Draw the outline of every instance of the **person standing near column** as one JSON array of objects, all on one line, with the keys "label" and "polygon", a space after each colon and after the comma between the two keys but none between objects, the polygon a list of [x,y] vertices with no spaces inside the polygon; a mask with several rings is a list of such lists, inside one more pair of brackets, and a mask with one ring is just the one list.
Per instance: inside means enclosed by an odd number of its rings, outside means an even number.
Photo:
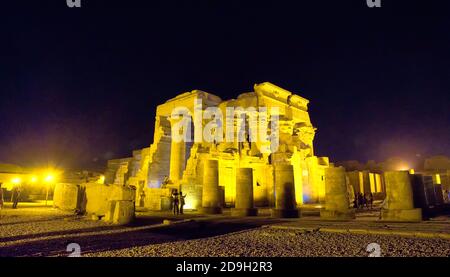
[{"label": "person standing near column", "polygon": [[182,191],[180,191],[179,196],[179,205],[180,209],[179,210],[180,214],[183,214],[184,212],[185,199],[187,195],[188,194],[184,195],[183,195]]},{"label": "person standing near column", "polygon": [[12,195],[12,200],[13,204],[12,207],[13,209],[17,209],[18,201],[19,203],[20,191],[21,193],[20,188],[20,187],[21,186],[17,185],[13,188]]},{"label": "person standing near column", "polygon": [[179,213],[179,199],[177,190],[174,190],[172,194],[173,212],[174,215],[178,215]]}]

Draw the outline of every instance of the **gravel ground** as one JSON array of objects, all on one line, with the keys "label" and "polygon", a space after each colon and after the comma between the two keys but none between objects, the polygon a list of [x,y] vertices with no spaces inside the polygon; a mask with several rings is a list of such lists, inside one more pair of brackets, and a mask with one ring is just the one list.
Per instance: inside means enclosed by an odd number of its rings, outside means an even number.
[{"label": "gravel ground", "polygon": [[100,221],[93,221],[50,208],[22,206],[19,210],[4,209],[0,221],[0,256],[65,256],[69,254],[66,250],[68,244],[74,242],[80,244],[82,256],[141,256],[164,257],[178,256],[191,257],[241,257],[276,257],[280,256],[293,257],[322,256],[369,256],[365,249],[369,243],[378,243],[381,248],[381,256],[450,256],[450,240],[413,238],[394,236],[347,234],[319,232],[306,232],[297,230],[264,228],[259,226],[274,223],[269,220],[260,219],[254,222],[248,219],[225,219],[206,221],[196,221],[166,226],[154,225],[162,222],[163,217],[140,215],[140,223],[133,226],[112,226]]},{"label": "gravel ground", "polygon": [[87,220],[83,220],[82,217],[76,216],[72,213],[64,212],[50,208],[30,208],[26,207],[21,209],[14,210],[10,209],[3,209],[0,221],[0,242],[6,242],[12,238],[16,239],[20,237],[26,237],[28,238],[34,235],[41,236],[49,236],[56,233],[60,234],[61,232],[72,233],[80,232],[87,229],[95,230],[95,228],[106,228],[106,226],[100,222],[98,222]]},{"label": "gravel ground", "polygon": [[158,244],[90,254],[86,256],[142,256],[165,257],[181,256],[186,257],[292,257],[341,256],[368,256],[369,254],[366,250],[367,245],[375,242],[381,246],[381,256],[398,256],[402,257],[413,256],[450,256],[450,241],[439,239],[431,239],[409,238],[393,236],[359,235],[327,233],[323,232],[303,232],[287,230],[281,230],[265,228],[256,229],[208,238]]}]

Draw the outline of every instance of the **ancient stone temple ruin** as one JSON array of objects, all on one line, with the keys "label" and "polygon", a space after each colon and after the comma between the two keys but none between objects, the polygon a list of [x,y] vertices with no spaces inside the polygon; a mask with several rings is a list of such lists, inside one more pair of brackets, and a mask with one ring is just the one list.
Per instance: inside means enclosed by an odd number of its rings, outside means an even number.
[{"label": "ancient stone temple ruin", "polygon": [[132,157],[108,161],[104,179],[98,182],[74,183],[61,183],[55,187],[54,206],[66,210],[71,210],[116,224],[128,224],[134,219],[136,208],[145,211],[166,211],[171,209],[173,199],[179,199],[178,192],[185,196],[185,209],[207,214],[221,214],[224,208],[231,208],[231,216],[256,216],[263,206],[269,208],[273,217],[299,217],[299,208],[306,212],[310,209],[319,210],[321,219],[350,220],[355,218],[355,196],[369,195],[380,201],[384,200],[381,207],[380,219],[387,221],[419,221],[441,211],[444,203],[449,201],[442,189],[448,189],[447,174],[448,167],[446,159],[430,160],[427,167],[419,173],[405,170],[393,170],[389,167],[368,167],[336,166],[326,157],[315,157],[313,143],[316,132],[308,113],[308,100],[270,83],[254,85],[254,91],[240,94],[236,99],[224,100],[212,94],[197,90],[181,94],[157,107],[153,142],[149,147],[133,151]]},{"label": "ancient stone temple ruin", "polygon": [[[132,157],[122,159],[110,160],[105,175],[105,184],[122,184],[136,188],[136,206],[154,210],[169,210],[172,190],[176,189],[187,195],[185,209],[194,209],[212,213],[219,212],[222,207],[234,207],[235,213],[252,214],[255,206],[274,207],[274,212],[283,215],[295,214],[297,205],[309,203],[323,203],[326,197],[325,182],[325,172],[327,168],[333,167],[328,158],[315,156],[313,142],[316,130],[310,119],[308,111],[308,100],[268,82],[254,85],[254,91],[240,94],[236,99],[224,100],[213,94],[198,90],[180,94],[157,107],[153,142],[150,147],[133,151]],[[181,113],[189,118],[186,132],[190,139],[182,141],[173,139],[180,128],[173,128],[180,123]],[[253,134],[249,127],[253,121],[259,122],[258,139],[254,140],[250,139]],[[331,178],[336,177],[345,180],[345,170],[330,174]],[[205,132],[213,132],[213,141],[202,137]],[[220,124],[216,121],[218,114],[226,118]],[[210,113],[210,108],[216,108],[216,112]],[[278,136],[274,139],[275,128]],[[230,116],[229,110],[235,112]]]}]

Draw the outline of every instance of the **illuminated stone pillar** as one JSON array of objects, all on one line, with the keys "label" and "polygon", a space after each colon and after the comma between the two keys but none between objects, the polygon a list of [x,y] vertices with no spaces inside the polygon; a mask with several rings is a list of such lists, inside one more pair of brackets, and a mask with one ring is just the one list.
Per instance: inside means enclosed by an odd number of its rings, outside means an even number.
[{"label": "illuminated stone pillar", "polygon": [[386,198],[385,200],[386,206],[381,209],[381,220],[388,221],[422,221],[422,213],[421,209],[414,208],[413,193],[410,176],[407,171],[392,171],[384,173],[386,189]]},{"label": "illuminated stone pillar", "polygon": [[272,209],[272,216],[275,217],[288,218],[292,218],[299,217],[299,212],[296,206],[295,191],[294,173],[292,165],[274,165],[275,185],[275,209]]},{"label": "illuminated stone pillar", "polygon": [[203,177],[202,200],[202,209],[201,209],[203,213],[212,214],[217,214],[222,213],[222,209],[221,204],[219,187],[218,164],[218,160],[207,160],[204,162]]},{"label": "illuminated stone pillar", "polygon": [[253,180],[253,168],[237,168],[236,173],[236,192],[235,207],[232,211],[232,216],[257,216],[257,209],[254,208]]},{"label": "illuminated stone pillar", "polygon": [[339,220],[347,220],[355,218],[355,213],[354,209],[349,209],[349,197],[347,189],[346,177],[346,173],[344,167],[332,167],[328,168],[325,168],[325,172],[324,176],[325,180],[325,209],[320,211],[320,216],[322,219]]},{"label": "illuminated stone pillar", "polygon": [[[177,131],[172,128],[172,137],[170,155],[170,174],[169,179],[175,184],[179,184],[179,182],[182,178],[183,171],[184,171],[186,155],[186,143],[184,140],[180,141],[176,141],[174,138],[177,134],[173,133]],[[172,127],[174,122],[171,119]]]},{"label": "illuminated stone pillar", "polygon": [[361,192],[363,195],[370,192],[371,191],[370,186],[370,176],[369,171],[366,171],[366,170],[362,172],[363,178],[363,187],[364,191]]},{"label": "illuminated stone pillar", "polygon": [[438,205],[439,206],[444,204],[443,191],[441,182],[441,178],[440,174],[433,174],[432,176],[434,193],[435,195],[436,205]]}]

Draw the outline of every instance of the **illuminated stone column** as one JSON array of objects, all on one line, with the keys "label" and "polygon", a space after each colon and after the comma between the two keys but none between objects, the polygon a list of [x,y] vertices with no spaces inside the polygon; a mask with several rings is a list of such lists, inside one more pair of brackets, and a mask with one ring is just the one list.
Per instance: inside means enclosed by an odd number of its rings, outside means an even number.
[{"label": "illuminated stone column", "polygon": [[433,178],[433,186],[435,195],[436,203],[438,206],[445,204],[444,203],[443,191],[441,181],[441,177],[439,174],[435,174],[431,177]]},{"label": "illuminated stone column", "polygon": [[253,168],[237,168],[236,173],[236,192],[235,207],[232,211],[232,216],[257,216],[257,209],[254,208],[253,180]]},{"label": "illuminated stone column", "polygon": [[207,160],[204,162],[203,177],[202,200],[202,209],[201,209],[203,213],[212,214],[217,214],[222,213],[222,210],[220,198],[219,184],[218,171],[218,160]]},{"label": "illuminated stone column", "polygon": [[381,209],[381,220],[390,221],[422,221],[422,210],[414,208],[413,193],[410,176],[407,171],[392,171],[384,173],[385,178],[386,192],[385,207]]},{"label": "illuminated stone column", "polygon": [[[173,127],[171,131],[172,133],[172,137],[170,155],[170,174],[169,178],[174,184],[178,184],[182,177],[183,171],[185,166],[186,152],[186,141],[182,140],[183,141],[177,141],[173,138],[180,135],[175,133],[176,131]],[[172,127],[175,122],[171,120]]]},{"label": "illuminated stone column", "polygon": [[369,171],[366,170],[362,172],[363,178],[363,187],[364,191],[361,192],[363,195],[370,192],[371,191],[370,186],[370,175]]},{"label": "illuminated stone column", "polygon": [[320,211],[320,216],[322,219],[339,220],[347,220],[355,218],[355,213],[354,209],[350,209],[349,197],[347,189],[346,177],[346,173],[344,167],[332,167],[328,168],[325,168],[325,172],[324,176],[325,180],[325,209]]},{"label": "illuminated stone column", "polygon": [[275,209],[272,209],[272,216],[275,217],[288,218],[292,218],[299,217],[299,212],[296,206],[295,191],[294,173],[292,165],[274,165],[275,187]]}]

